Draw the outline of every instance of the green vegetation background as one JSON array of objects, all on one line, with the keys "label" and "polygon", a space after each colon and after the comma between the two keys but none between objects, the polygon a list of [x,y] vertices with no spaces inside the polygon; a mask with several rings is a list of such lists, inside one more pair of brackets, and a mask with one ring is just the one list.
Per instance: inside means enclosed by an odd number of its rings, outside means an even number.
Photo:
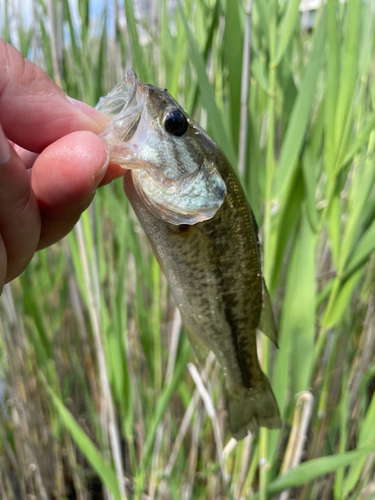
[{"label": "green vegetation background", "polygon": [[[78,0],[78,24],[67,0],[33,1],[34,22],[29,28],[11,3],[4,1],[1,34],[44,69],[70,95],[93,105],[123,77],[126,67],[132,66],[142,80],[166,88],[211,134],[236,168],[240,150],[240,175],[259,224],[264,256],[264,272],[273,300],[280,333],[280,348],[276,353],[265,338],[258,338],[262,364],[271,379],[284,422],[281,431],[262,430],[239,443],[229,438],[220,370],[210,357],[205,371],[198,371],[165,281],[118,182],[99,190],[93,203],[72,234],[59,244],[37,254],[26,272],[6,288],[0,301],[1,319],[0,367],[9,386],[8,398],[0,409],[0,498],[76,499],[119,498],[221,499],[375,499],[375,374],[374,291],[375,203],[374,188],[375,166],[374,1],[330,0],[316,12],[312,31],[301,31],[299,0],[254,0],[251,12],[243,0],[188,0],[173,4],[168,0],[150,2],[150,13],[144,13],[136,2],[121,0],[110,5],[116,16],[93,15],[94,0]],[[242,51],[251,22],[251,71],[248,75]],[[241,122],[241,88],[244,93],[244,117]]]}]

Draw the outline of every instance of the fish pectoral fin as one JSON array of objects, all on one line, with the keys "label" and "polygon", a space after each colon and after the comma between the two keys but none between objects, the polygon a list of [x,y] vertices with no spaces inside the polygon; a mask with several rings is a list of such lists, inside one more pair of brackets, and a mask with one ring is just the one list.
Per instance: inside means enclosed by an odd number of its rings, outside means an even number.
[{"label": "fish pectoral fin", "polygon": [[199,363],[201,367],[205,367],[205,362],[209,352],[209,349],[192,329],[190,329],[185,323],[185,329],[186,333],[194,354]]},{"label": "fish pectoral fin", "polygon": [[263,283],[263,304],[261,313],[260,318],[260,322],[258,328],[265,335],[278,347],[278,331],[275,324],[273,312],[270,297],[268,291],[264,282]]}]

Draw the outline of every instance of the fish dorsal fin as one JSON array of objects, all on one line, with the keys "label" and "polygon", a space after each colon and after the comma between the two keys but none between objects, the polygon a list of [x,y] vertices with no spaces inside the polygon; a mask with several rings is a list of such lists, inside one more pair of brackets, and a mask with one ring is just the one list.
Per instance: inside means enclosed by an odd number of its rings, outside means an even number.
[{"label": "fish dorsal fin", "polygon": [[275,324],[270,297],[268,291],[264,282],[263,283],[263,304],[260,318],[259,329],[265,335],[278,347],[278,332]]}]

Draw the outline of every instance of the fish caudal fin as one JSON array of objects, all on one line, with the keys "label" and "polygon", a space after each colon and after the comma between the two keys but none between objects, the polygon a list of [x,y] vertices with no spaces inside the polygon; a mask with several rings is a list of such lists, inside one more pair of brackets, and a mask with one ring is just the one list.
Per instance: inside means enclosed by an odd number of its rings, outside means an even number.
[{"label": "fish caudal fin", "polygon": [[254,388],[250,389],[243,387],[231,388],[226,391],[230,429],[234,438],[240,440],[247,436],[248,431],[252,431],[259,427],[265,427],[270,429],[281,428],[281,421],[277,403],[267,378],[262,373],[263,379]]}]

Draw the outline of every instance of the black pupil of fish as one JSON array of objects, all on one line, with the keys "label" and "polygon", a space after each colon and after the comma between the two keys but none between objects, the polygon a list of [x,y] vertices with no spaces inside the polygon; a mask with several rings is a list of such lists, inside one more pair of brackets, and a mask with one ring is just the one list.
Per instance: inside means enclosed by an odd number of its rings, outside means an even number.
[{"label": "black pupil of fish", "polygon": [[186,118],[182,112],[178,111],[171,111],[165,116],[164,122],[165,130],[169,133],[175,136],[181,136],[185,134],[188,128],[188,123]]}]

